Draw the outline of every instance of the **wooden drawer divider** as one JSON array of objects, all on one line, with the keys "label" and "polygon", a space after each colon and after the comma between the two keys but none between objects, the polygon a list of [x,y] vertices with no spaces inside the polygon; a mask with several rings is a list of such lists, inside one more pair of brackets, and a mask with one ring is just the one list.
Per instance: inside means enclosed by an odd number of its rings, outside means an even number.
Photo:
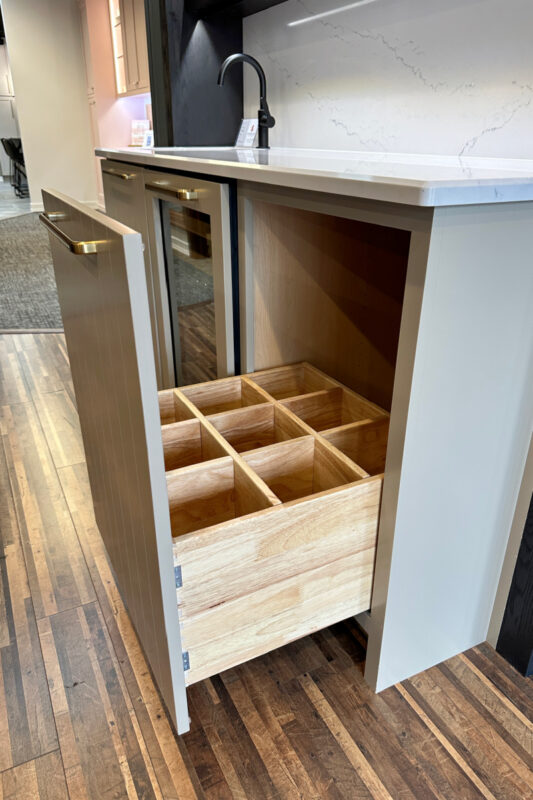
[{"label": "wooden drawer divider", "polygon": [[369,607],[388,423],[387,413],[305,362],[164,392],[159,394],[172,530],[179,616],[190,684]]}]

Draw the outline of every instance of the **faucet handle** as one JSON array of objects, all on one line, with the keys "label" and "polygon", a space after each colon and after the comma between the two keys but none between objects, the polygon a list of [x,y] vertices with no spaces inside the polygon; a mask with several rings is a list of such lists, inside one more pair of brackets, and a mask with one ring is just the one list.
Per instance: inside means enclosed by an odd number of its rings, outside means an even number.
[{"label": "faucet handle", "polygon": [[275,125],[275,119],[270,113],[268,109],[258,109],[258,123],[260,127],[269,128],[273,128]]}]

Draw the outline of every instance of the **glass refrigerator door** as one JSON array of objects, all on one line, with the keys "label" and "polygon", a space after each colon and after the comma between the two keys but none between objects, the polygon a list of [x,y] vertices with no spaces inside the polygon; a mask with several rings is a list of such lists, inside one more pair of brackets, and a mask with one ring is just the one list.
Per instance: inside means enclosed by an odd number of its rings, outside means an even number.
[{"label": "glass refrigerator door", "polygon": [[210,215],[176,203],[161,201],[161,216],[164,233],[164,243],[175,365],[179,385],[184,385],[217,379],[217,351],[215,317],[215,302]]},{"label": "glass refrigerator door", "polygon": [[160,368],[159,388],[164,388],[207,381],[235,374],[235,347],[233,294],[237,292],[237,281],[232,274],[232,258],[230,212],[230,189],[227,184],[162,173],[145,173],[145,186],[147,191],[151,269],[155,304],[157,345]]}]

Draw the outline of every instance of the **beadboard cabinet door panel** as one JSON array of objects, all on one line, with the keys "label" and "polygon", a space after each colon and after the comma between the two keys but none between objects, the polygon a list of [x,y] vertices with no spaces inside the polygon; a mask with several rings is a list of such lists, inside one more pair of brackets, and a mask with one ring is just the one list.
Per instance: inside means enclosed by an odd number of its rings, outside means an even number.
[{"label": "beadboard cabinet door panel", "polygon": [[125,226],[58,193],[43,190],[45,213],[40,217],[49,230],[55,273],[97,522],[130,615],[168,709],[180,733],[189,728],[174,578],[170,521],[160,429],[155,370],[141,236]]}]

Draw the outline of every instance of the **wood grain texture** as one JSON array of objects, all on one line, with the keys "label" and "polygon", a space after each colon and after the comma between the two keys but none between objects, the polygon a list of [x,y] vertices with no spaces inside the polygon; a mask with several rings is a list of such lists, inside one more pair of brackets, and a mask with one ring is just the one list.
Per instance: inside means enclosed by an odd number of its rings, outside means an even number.
[{"label": "wood grain texture", "polygon": [[262,371],[254,372],[254,382],[276,399],[280,399],[307,394],[335,387],[337,383],[305,362]]},{"label": "wood grain texture", "polygon": [[[41,532],[42,546],[55,548],[58,533],[54,508],[62,497],[70,520],[69,537],[55,554],[79,563],[78,547],[94,588],[89,604],[79,601],[71,616],[57,613],[57,602],[48,609],[53,613],[36,620],[33,609],[41,609],[41,586],[34,571],[32,553],[22,556],[21,533],[31,521],[32,505],[21,505],[21,514],[28,507],[28,518],[18,519],[11,501],[10,475],[3,457],[11,452],[10,427],[3,424],[0,454],[0,542],[5,554],[0,554],[1,587],[0,616],[0,656],[0,736],[0,796],[51,800],[67,798],[67,781],[71,798],[132,797],[196,798],[202,796],[197,777],[191,777],[119,593],[95,522],[85,462],[64,466],[64,453],[73,451],[80,437],[78,420],[61,429],[62,451],[54,446],[60,433],[38,416],[36,409],[44,400],[46,385],[36,383],[28,394],[29,408],[15,419],[15,431],[21,440],[35,437],[28,447],[36,461],[42,460],[49,482],[39,498],[45,511]],[[78,668],[90,668],[90,702],[78,702],[75,696],[65,716],[59,697],[88,689],[82,684],[75,687],[64,676],[53,651],[66,653],[63,669],[77,660]],[[94,610],[96,594],[108,634],[100,617],[92,635],[98,654],[111,653],[111,661],[98,668],[88,657],[89,634],[79,635],[78,609]],[[34,336],[0,337],[0,344],[10,343],[3,351],[16,354],[20,380],[26,382],[24,354],[35,350]],[[63,336],[50,336],[40,356],[50,372],[65,350]],[[100,742],[108,742],[115,726],[120,735],[104,768],[96,776]],[[78,753],[88,714],[93,737],[90,746],[91,759]],[[120,740],[134,781],[126,784]],[[20,494],[27,484],[18,482],[12,487],[19,504]],[[137,777],[144,762],[150,784]],[[104,634],[112,640],[113,647],[102,645]],[[51,758],[35,758],[52,748]],[[54,342],[57,359],[48,360]],[[47,625],[58,637],[47,636]],[[11,630],[13,644],[5,644]],[[86,586],[86,579],[79,579],[80,587]],[[46,666],[40,652],[47,652]],[[37,634],[37,623],[41,625],[41,638]],[[2,420],[10,418],[6,408]],[[11,695],[6,703],[5,687]],[[20,767],[10,765],[24,759]],[[17,658],[5,657],[18,651]],[[61,572],[65,582],[69,571]],[[92,692],[96,684],[101,695]],[[25,606],[27,625],[22,613]]]},{"label": "wood grain texture", "polygon": [[324,438],[370,474],[374,475],[384,472],[386,456],[389,425],[389,417],[383,417],[377,420],[348,424],[331,431],[323,431]]},{"label": "wood grain texture", "polygon": [[0,406],[22,402],[28,402],[30,397],[28,388],[22,372],[18,356],[14,343],[10,337],[3,336],[0,345]]},{"label": "wood grain texture", "polygon": [[102,613],[134,711],[132,718],[140,748],[148,753],[155,772],[154,791],[158,782],[164,798],[182,796],[188,800],[197,796],[193,785],[194,777],[189,775],[178,739],[174,734],[162,701],[149,670],[146,660],[121,596],[94,518],[92,504],[87,500],[90,496],[89,480],[84,464],[60,469],[60,479],[77,531],[94,585]]},{"label": "wood grain texture", "polygon": [[217,358],[215,328],[215,302],[207,302],[179,308],[180,353],[183,381],[188,384],[217,379]]},{"label": "wood grain texture", "polygon": [[305,428],[284,411],[282,407],[265,404],[235,410],[213,416],[208,419],[211,423],[233,447],[238,452],[243,452],[301,436],[307,432]]},{"label": "wood grain texture", "polygon": [[226,602],[231,598],[250,594],[277,581],[297,575],[303,568],[312,570],[355,552],[373,549],[376,529],[375,513],[379,502],[380,480],[373,478],[341,489],[338,493],[331,494],[326,506],[321,502],[322,498],[318,496],[277,509],[275,514],[269,509],[257,516],[252,527],[247,519],[240,519],[223,524],[205,533],[201,531],[181,537],[174,545],[175,560],[182,565],[183,581],[187,583],[187,591],[181,593],[179,598],[182,614],[191,616]]},{"label": "wood grain texture", "polygon": [[161,426],[196,418],[193,412],[183,401],[179,394],[172,389],[169,389],[158,392],[158,398]]},{"label": "wood grain texture", "polygon": [[[41,743],[44,731],[58,728],[59,738],[43,756],[30,750],[24,728],[6,708],[0,682],[0,800],[129,800],[133,799],[185,800],[306,798],[434,800],[524,800],[532,795],[530,729],[533,716],[533,685],[485,644],[375,696],[363,679],[366,640],[350,618],[190,687],[191,732],[176,738],[119,592],[94,518],[85,464],[59,466],[49,459],[49,469],[55,470],[73,523],[67,536],[79,541],[97,599],[35,620],[32,598],[39,604],[40,586],[22,548],[18,516],[10,499],[11,489],[6,465],[0,457],[0,536],[7,558],[1,558],[0,651],[12,631],[20,657],[10,667],[13,682],[28,686],[27,708],[16,708],[23,717],[32,705]],[[14,367],[31,403],[38,383],[29,388],[23,365],[39,345],[31,334],[0,338],[0,367],[6,355],[15,353]],[[52,371],[64,345],[60,335],[51,334],[38,362]],[[11,742],[21,742],[28,760],[13,766]],[[61,439],[65,452],[70,452],[79,433],[64,428]],[[35,447],[46,451],[51,430],[46,434],[42,430]],[[34,649],[30,621],[40,631],[40,645]],[[289,539],[270,554],[281,561]],[[42,527],[43,541],[55,536],[53,526]],[[319,541],[319,530],[309,544],[310,553]],[[0,679],[5,681],[5,662],[0,660]],[[16,427],[27,424],[23,415],[16,417]],[[217,542],[223,552],[223,525]],[[46,658],[38,669],[41,646]],[[53,491],[47,498],[52,507],[56,501]],[[302,533],[295,523],[293,537]],[[199,551],[199,562],[209,552]],[[15,593],[18,610],[10,601]],[[56,345],[56,358],[48,361]]]},{"label": "wood grain texture", "polygon": [[390,410],[410,237],[408,232],[263,202],[253,202],[253,285],[254,351],[255,370],[304,360],[312,363],[344,384]]},{"label": "wood grain texture", "polygon": [[182,639],[184,648],[189,652],[190,667],[185,676],[188,685],[246,661],[368,608],[372,583],[373,547],[321,565],[314,570],[306,569],[290,577],[262,587],[251,593],[233,597],[226,603],[218,605],[190,618],[182,616]]},{"label": "wood grain texture", "polygon": [[180,388],[181,392],[206,416],[256,404],[264,401],[262,396],[255,388],[239,377],[222,379]]},{"label": "wood grain texture", "polygon": [[[0,774],[0,799],[5,800],[69,800],[68,792],[60,752],[57,750],[11,769]],[[78,793],[69,797],[82,797]]]},{"label": "wood grain texture", "polygon": [[117,796],[156,798],[150,776],[154,769],[140,746],[132,720],[133,710],[100,610],[96,604],[89,604],[40,621],[39,629],[54,711],[70,794],[74,796],[81,786],[88,797],[110,798]]},{"label": "wood grain texture", "polygon": [[379,416],[384,411],[377,411],[374,406],[360,396],[341,387],[337,387],[294,398],[284,400],[283,405],[292,411],[301,419],[317,431],[333,428]]},{"label": "wood grain texture", "polygon": [[75,536],[69,512],[65,502],[49,448],[35,406],[28,403],[5,407],[0,411],[2,438],[26,563],[32,586],[32,597],[37,619],[94,600],[94,592],[79,544]]},{"label": "wood grain texture", "polygon": [[169,471],[201,462],[226,456],[225,450],[220,446],[219,442],[212,437],[208,429],[198,420],[187,420],[185,421],[163,426],[161,431],[162,435],[165,464],[165,470]]},{"label": "wood grain texture", "polygon": [[0,743],[0,772],[57,749],[57,737],[51,714],[50,700],[46,685],[46,675],[41,655],[34,610],[3,451],[0,447]]},{"label": "wood grain texture", "polygon": [[79,430],[78,416],[74,398],[64,389],[57,392],[41,393],[34,395],[34,402],[54,463],[59,467],[84,462],[85,456],[81,434]]},{"label": "wood grain texture", "polygon": [[72,379],[66,346],[64,337],[56,342],[51,341],[49,335],[41,333],[15,337],[19,363],[26,383],[33,399],[50,392],[58,392],[64,390],[74,399]]},{"label": "wood grain texture", "polygon": [[234,463],[230,456],[226,456],[201,464],[197,464],[167,473],[167,481],[173,538],[178,537],[198,529],[204,529],[226,521],[269,508],[272,504],[270,495],[264,492],[253,482],[238,462]]},{"label": "wood grain texture", "polygon": [[[194,464],[166,472],[174,545],[174,565],[181,570],[182,584],[176,591],[184,645],[188,661],[187,686],[351,615],[369,609],[370,603],[382,477],[366,482],[369,474],[302,420],[286,405],[308,399],[327,410],[319,429],[360,417],[384,416],[385,412],[309,365],[304,363],[175,390],[174,410],[169,392],[159,394],[162,421],[187,407],[225,450],[228,456],[204,463],[196,455]],[[187,566],[187,550],[193,559],[203,550],[202,558],[195,561],[196,573]],[[308,389],[310,393],[289,400],[275,398]],[[267,559],[280,545],[284,543],[283,558]],[[211,544],[212,558],[205,559],[204,544]],[[255,438],[260,447],[248,449]],[[169,425],[163,425],[163,439]]]}]

